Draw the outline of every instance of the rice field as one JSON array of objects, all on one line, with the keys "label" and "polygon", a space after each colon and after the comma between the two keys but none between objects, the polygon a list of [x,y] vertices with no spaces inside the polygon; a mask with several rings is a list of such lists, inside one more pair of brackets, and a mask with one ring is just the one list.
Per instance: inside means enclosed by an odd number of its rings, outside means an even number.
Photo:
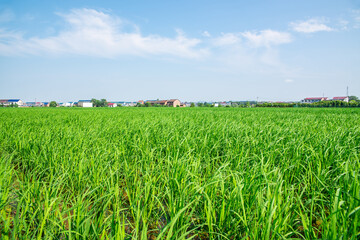
[{"label": "rice field", "polygon": [[2,108],[0,112],[0,231],[1,239],[360,239],[360,109],[330,109],[192,108],[119,108],[113,109],[47,108]]}]

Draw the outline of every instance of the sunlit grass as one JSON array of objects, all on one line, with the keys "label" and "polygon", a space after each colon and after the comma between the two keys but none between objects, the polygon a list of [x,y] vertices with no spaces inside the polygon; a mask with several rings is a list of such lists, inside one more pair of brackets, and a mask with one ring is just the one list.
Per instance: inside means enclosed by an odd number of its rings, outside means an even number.
[{"label": "sunlit grass", "polygon": [[217,239],[285,239],[289,238],[358,239],[360,235],[360,109],[292,109],[170,108],[58,109],[0,109],[0,227],[2,239]]}]

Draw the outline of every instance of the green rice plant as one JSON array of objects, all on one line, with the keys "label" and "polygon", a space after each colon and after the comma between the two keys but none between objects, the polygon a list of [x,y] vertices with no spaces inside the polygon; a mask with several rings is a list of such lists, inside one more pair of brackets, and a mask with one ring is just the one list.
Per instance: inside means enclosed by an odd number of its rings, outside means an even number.
[{"label": "green rice plant", "polygon": [[58,108],[54,109],[40,108],[2,108],[0,112],[0,231],[1,239],[291,239],[358,239],[360,235],[360,109],[320,108],[309,109],[297,108],[282,109],[258,108],[126,108],[104,109]]}]

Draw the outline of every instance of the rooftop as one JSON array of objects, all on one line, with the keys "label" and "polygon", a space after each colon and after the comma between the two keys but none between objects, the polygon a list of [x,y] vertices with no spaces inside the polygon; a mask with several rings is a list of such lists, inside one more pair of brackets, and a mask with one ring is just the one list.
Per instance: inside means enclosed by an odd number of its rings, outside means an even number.
[{"label": "rooftop", "polygon": [[327,99],[327,97],[312,97],[308,98],[305,98],[305,100],[316,100]]},{"label": "rooftop", "polygon": [[16,102],[20,101],[20,99],[0,99],[0,102]]}]

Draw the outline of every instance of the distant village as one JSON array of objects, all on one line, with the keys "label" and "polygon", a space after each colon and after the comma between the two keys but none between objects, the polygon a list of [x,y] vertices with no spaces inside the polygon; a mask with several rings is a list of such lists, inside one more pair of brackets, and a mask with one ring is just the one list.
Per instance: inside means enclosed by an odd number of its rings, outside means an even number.
[{"label": "distant village", "polygon": [[335,97],[331,98],[325,97],[309,97],[299,101],[290,101],[286,102],[280,101],[275,102],[271,101],[231,101],[209,102],[200,101],[198,102],[182,102],[178,99],[160,100],[140,100],[135,102],[117,101],[107,101],[106,99],[96,100],[98,99],[72,101],[68,102],[58,102],[54,101],[48,102],[25,102],[20,99],[0,99],[0,107],[81,107],[85,108],[98,107],[249,107],[256,106],[254,107],[285,106],[307,106],[307,104],[330,106],[348,106],[350,103],[355,106],[360,106],[359,99],[354,96],[344,96],[340,97]]}]

